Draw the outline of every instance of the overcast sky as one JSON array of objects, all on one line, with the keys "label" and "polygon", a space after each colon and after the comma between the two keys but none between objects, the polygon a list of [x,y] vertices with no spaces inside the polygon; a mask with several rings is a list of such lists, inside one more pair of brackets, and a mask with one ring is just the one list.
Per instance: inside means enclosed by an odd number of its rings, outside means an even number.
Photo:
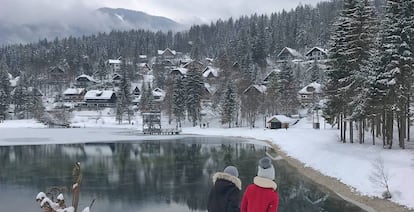
[{"label": "overcast sky", "polygon": [[255,13],[261,14],[279,11],[283,9],[288,10],[295,7],[300,4],[310,4],[314,5],[321,0],[1,0],[0,11],[0,18],[4,21],[19,23],[38,22],[53,19],[57,20],[62,19],[73,19],[77,22],[88,11],[101,7],[124,8],[142,11],[149,14],[167,17],[181,23],[192,23],[200,21],[209,22],[219,18],[226,19],[232,16],[236,18],[242,15],[249,15]]}]

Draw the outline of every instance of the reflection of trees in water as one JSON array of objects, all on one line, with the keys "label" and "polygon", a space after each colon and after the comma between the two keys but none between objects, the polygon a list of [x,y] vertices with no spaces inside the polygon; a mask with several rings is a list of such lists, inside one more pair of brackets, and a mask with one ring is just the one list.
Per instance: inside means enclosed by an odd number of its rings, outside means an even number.
[{"label": "reflection of trees in water", "polygon": [[[204,138],[196,141],[205,141],[210,144],[181,141],[162,142],[152,141],[144,143],[85,144],[67,145],[54,145],[7,147],[0,147],[0,166],[2,170],[0,174],[0,182],[36,187],[39,191],[51,186],[67,186],[71,184],[71,168],[74,161],[80,161],[83,167],[83,182],[81,192],[82,197],[97,198],[97,204],[100,198],[122,202],[127,205],[132,203],[138,205],[144,205],[150,202],[166,204],[173,202],[186,205],[192,210],[206,210],[208,192],[212,186],[211,177],[216,171],[221,171],[228,165],[235,165],[239,170],[243,189],[251,183],[257,172],[257,161],[265,155],[265,148],[258,146],[242,143],[227,143],[213,137],[208,141]],[[328,199],[323,199],[327,194],[322,192],[319,187],[299,175],[294,168],[287,166],[284,161],[275,161],[276,175],[280,197],[279,211],[359,211],[348,204],[335,198],[330,194]]]}]

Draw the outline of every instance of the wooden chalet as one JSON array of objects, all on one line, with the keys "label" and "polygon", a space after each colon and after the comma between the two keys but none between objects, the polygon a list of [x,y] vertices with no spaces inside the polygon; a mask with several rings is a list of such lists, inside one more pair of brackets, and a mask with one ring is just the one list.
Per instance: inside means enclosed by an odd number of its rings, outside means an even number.
[{"label": "wooden chalet", "polygon": [[165,91],[159,88],[156,88],[152,90],[153,100],[156,102],[160,102],[164,100],[165,96]]},{"label": "wooden chalet", "polygon": [[55,66],[50,69],[48,73],[48,79],[49,83],[57,83],[55,84],[66,82],[68,81],[67,76],[67,75],[66,71],[62,68],[58,66]]},{"label": "wooden chalet", "polygon": [[323,95],[323,86],[320,84],[316,82],[313,82],[307,85],[298,92],[298,98],[299,102],[303,105],[307,105],[313,103],[315,103],[319,101]]},{"label": "wooden chalet", "polygon": [[264,85],[251,85],[243,91],[243,94],[249,96],[260,96],[265,94],[266,93],[267,87]]},{"label": "wooden chalet", "polygon": [[262,84],[266,85],[266,84],[270,83],[271,79],[275,77],[277,77],[277,76],[280,72],[280,70],[278,69],[276,69],[271,71],[263,78],[262,83]]},{"label": "wooden chalet", "polygon": [[174,50],[172,50],[168,48],[164,49],[166,50],[158,50],[158,57],[163,60],[168,59],[174,59],[176,56],[176,51]]},{"label": "wooden chalet", "polygon": [[327,50],[323,49],[319,47],[314,47],[308,51],[305,55],[306,59],[309,60],[323,60],[327,59],[328,55],[327,54]]},{"label": "wooden chalet", "polygon": [[86,93],[86,89],[82,88],[67,88],[63,93],[63,100],[66,102],[82,102]]},{"label": "wooden chalet", "polygon": [[96,108],[109,107],[115,107],[117,98],[115,92],[111,90],[91,90],[86,93],[84,97],[84,101],[86,105],[86,107]]},{"label": "wooden chalet", "polygon": [[211,66],[207,66],[204,70],[202,75],[205,79],[209,80],[213,80],[217,78],[219,75],[219,69],[215,68]]},{"label": "wooden chalet", "polygon": [[75,85],[78,87],[82,87],[84,88],[97,84],[97,81],[90,76],[85,74],[83,74],[75,78]]},{"label": "wooden chalet", "polygon": [[110,59],[108,60],[108,64],[110,68],[110,74],[118,73],[121,69],[121,64],[122,62],[119,57],[118,59]]},{"label": "wooden chalet", "polygon": [[193,60],[189,62],[184,65],[183,68],[185,68],[189,70],[191,69],[192,70],[198,70],[202,71],[204,68],[204,64],[199,61],[195,60]]},{"label": "wooden chalet", "polygon": [[268,119],[266,128],[273,129],[279,129],[283,128],[285,129],[289,128],[290,125],[296,122],[296,120],[288,117],[284,115],[274,115]]},{"label": "wooden chalet", "polygon": [[278,61],[285,61],[302,60],[303,58],[303,56],[296,50],[288,47],[284,47],[277,56]]}]

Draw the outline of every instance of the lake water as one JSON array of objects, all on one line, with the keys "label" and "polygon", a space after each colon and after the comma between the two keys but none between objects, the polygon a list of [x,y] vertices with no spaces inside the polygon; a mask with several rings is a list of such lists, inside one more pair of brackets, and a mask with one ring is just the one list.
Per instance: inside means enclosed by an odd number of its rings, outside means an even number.
[{"label": "lake water", "polygon": [[[39,191],[48,192],[52,187],[69,190],[73,182],[72,171],[73,163],[80,161],[83,176],[79,206],[79,212],[94,199],[96,199],[91,211],[102,212],[148,212],[167,211],[172,212],[195,211],[206,211],[207,197],[212,184],[211,177],[216,171],[220,171],[227,165],[234,165],[238,167],[244,190],[251,182],[257,171],[257,162],[269,149],[260,145],[249,144],[239,139],[212,137],[188,137],[175,140],[161,141],[144,141],[116,143],[24,146],[12,146],[0,147],[0,211],[5,212],[42,211],[35,201],[35,197]],[[318,212],[322,211],[343,212],[353,212],[364,211],[341,199],[336,195],[320,186],[315,184],[300,174],[283,160],[274,161],[276,172],[276,180],[280,197],[279,212]],[[70,192],[64,192],[67,205],[71,203]]]}]

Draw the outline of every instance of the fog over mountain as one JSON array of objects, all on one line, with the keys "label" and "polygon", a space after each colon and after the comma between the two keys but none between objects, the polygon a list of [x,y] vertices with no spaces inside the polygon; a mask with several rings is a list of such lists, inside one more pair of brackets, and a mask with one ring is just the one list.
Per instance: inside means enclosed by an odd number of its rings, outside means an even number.
[{"label": "fog over mountain", "polygon": [[[143,12],[118,8],[119,9],[105,8],[100,8],[96,10],[83,9],[80,7],[75,10],[63,10],[49,11],[44,14],[27,12],[23,18],[13,16],[7,17],[6,14],[0,15],[0,45],[33,42],[46,38],[49,40],[58,37],[76,36],[88,35],[99,32],[108,32],[112,30],[146,29],[154,31],[166,31],[170,30],[175,31],[184,29],[184,26],[170,19],[163,17],[150,15]],[[36,15],[36,18],[29,18]]]}]

